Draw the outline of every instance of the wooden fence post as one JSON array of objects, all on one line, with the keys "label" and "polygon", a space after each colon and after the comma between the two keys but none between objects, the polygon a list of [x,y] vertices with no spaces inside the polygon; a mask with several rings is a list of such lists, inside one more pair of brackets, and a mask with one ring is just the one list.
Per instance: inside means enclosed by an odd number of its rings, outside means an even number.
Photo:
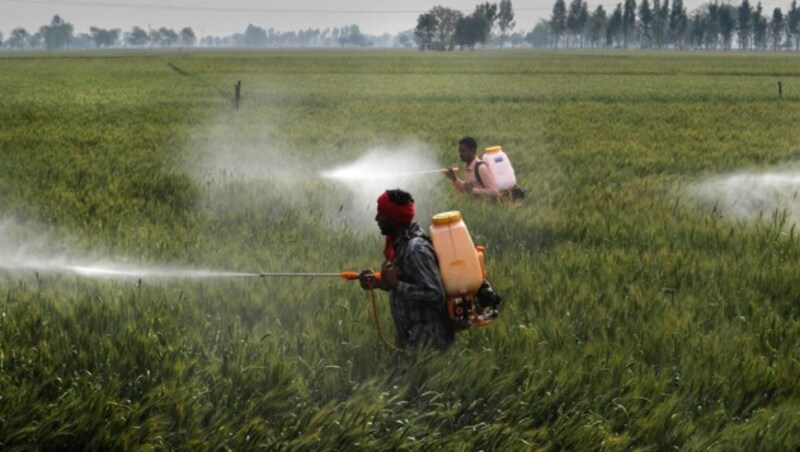
[{"label": "wooden fence post", "polygon": [[782,82],[780,81],[777,82],[778,88],[778,96],[780,100],[782,97],[782,93],[783,91],[782,86]]},{"label": "wooden fence post", "polygon": [[238,109],[240,104],[240,103],[241,81],[237,81],[235,85],[235,108]]}]

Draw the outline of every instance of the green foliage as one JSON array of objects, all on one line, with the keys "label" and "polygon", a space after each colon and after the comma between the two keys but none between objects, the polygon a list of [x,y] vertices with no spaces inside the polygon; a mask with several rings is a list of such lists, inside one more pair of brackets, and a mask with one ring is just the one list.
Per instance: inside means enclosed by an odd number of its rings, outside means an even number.
[{"label": "green foliage", "polygon": [[[456,163],[456,140],[469,133],[483,146],[502,144],[529,196],[520,205],[488,204],[457,196],[443,179],[433,193],[414,193],[415,199],[429,198],[432,210],[461,209],[476,242],[485,245],[491,281],[505,299],[501,318],[487,329],[463,333],[450,351],[413,358],[390,354],[375,338],[367,296],[353,284],[328,280],[103,281],[56,275],[4,274],[0,278],[0,429],[1,448],[183,449],[534,449],[798,448],[800,364],[800,240],[781,212],[764,212],[764,221],[748,225],[727,220],[723,211],[687,200],[686,186],[713,174],[787,164],[796,158],[800,138],[799,93],[789,89],[778,103],[773,80],[796,81],[800,60],[770,56],[541,54],[314,53],[130,53],[57,56],[8,55],[0,58],[0,212],[77,248],[145,263],[250,271],[338,271],[379,265],[381,242],[377,229],[367,235],[341,226],[327,204],[338,188],[312,177],[297,180],[290,192],[275,181],[257,182],[215,173],[213,181],[198,180],[187,168],[204,153],[216,126],[262,138],[285,155],[331,165],[354,158],[374,145],[420,140],[435,149],[443,163]],[[243,104],[238,111],[230,107],[234,81],[243,80]],[[384,296],[379,297],[381,321],[390,336],[392,329]]]},{"label": "green foliage", "polygon": [[55,15],[52,19],[50,25],[41,26],[38,34],[42,35],[46,49],[51,50],[61,49],[67,46],[72,39],[73,27],[70,23],[65,22],[59,15]]}]

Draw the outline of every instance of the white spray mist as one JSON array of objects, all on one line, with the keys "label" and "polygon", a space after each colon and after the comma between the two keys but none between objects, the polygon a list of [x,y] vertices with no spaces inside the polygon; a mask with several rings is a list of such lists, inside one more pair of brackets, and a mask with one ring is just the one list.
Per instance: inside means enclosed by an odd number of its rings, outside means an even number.
[{"label": "white spray mist", "polygon": [[345,228],[368,233],[375,232],[374,216],[376,199],[386,189],[400,188],[411,193],[415,197],[419,219],[430,214],[430,207],[436,204],[436,184],[444,178],[437,173],[440,166],[429,147],[419,142],[377,146],[363,151],[362,156],[355,161],[341,165],[331,165],[332,158],[321,148],[319,157],[304,155],[294,152],[286,145],[277,143],[266,124],[221,121],[210,127],[202,129],[202,136],[196,138],[190,161],[186,162],[187,171],[207,189],[212,206],[221,209],[267,210],[270,215],[282,215],[289,209],[301,212],[318,212],[329,226],[336,228]]},{"label": "white spray mist", "polygon": [[377,197],[387,189],[399,188],[411,193],[415,200],[418,220],[430,215],[432,207],[436,205],[439,198],[436,188],[438,182],[444,178],[440,171],[440,166],[432,151],[419,143],[392,147],[386,146],[372,149],[353,162],[321,172],[322,177],[345,186],[351,198],[344,213],[353,220],[353,224],[374,230],[374,220]]},{"label": "white spray mist", "polygon": [[714,177],[690,187],[690,193],[702,202],[717,206],[724,213],[736,219],[748,221],[752,221],[762,217],[770,218],[774,212],[785,212],[788,220],[792,225],[800,222],[800,171],[785,170],[777,172],[742,172]]},{"label": "white spray mist", "polygon": [[0,272],[17,276],[29,275],[34,273],[45,274],[71,274],[89,278],[118,279],[163,279],[238,277],[258,276],[259,274],[161,266],[135,265],[106,258],[97,258],[66,249],[70,239],[53,240],[47,234],[35,232],[39,228],[27,223],[23,224],[11,218],[1,218],[0,223]]}]

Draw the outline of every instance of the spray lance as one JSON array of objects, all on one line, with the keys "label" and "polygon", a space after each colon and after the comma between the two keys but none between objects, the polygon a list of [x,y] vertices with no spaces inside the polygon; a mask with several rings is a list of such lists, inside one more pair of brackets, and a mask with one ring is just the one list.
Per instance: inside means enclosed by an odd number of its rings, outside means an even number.
[{"label": "spray lance", "polygon": [[387,173],[379,172],[357,172],[346,169],[341,169],[322,173],[322,176],[327,178],[343,180],[369,180],[376,179],[383,180],[387,178],[408,177],[413,176],[439,173],[440,174],[444,174],[450,171],[458,171],[459,167],[455,167],[451,168],[445,168],[425,170],[416,171],[398,172]]},{"label": "spray lance", "polygon": [[[339,278],[347,280],[355,280],[359,279],[359,273],[352,271],[343,271],[345,272],[333,273],[313,273],[303,272],[299,273],[289,272],[267,272],[248,274],[244,274],[247,276],[256,276],[264,278],[273,277],[309,277],[332,278]],[[380,273],[375,273],[372,275],[375,279],[380,280]]]}]

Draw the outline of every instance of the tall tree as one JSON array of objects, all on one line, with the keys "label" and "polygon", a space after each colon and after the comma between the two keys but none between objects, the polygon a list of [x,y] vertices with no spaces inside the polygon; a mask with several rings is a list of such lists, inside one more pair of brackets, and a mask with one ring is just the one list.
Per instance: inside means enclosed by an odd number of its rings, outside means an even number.
[{"label": "tall tree", "polygon": [[669,28],[671,36],[671,41],[680,49],[684,49],[684,44],[686,32],[688,25],[688,17],[682,0],[674,0],[670,14]]},{"label": "tall tree", "polygon": [[479,41],[483,47],[490,38],[495,27],[495,24],[498,18],[498,5],[487,2],[477,5],[473,14],[475,16],[483,16],[486,20],[481,22],[485,24]]},{"label": "tall tree", "polygon": [[614,46],[619,49],[622,45],[623,40],[622,35],[622,29],[623,15],[622,4],[618,3],[607,24],[606,31],[607,46],[610,47]]},{"label": "tall tree", "polygon": [[787,14],[787,32],[790,42],[793,43],[795,50],[800,50],[800,10],[797,6],[797,1],[793,0],[789,11]]},{"label": "tall tree", "polygon": [[655,46],[660,49],[664,47],[667,43],[667,31],[669,16],[669,0],[664,0],[663,4],[658,0],[654,0],[653,5],[653,11],[654,15],[653,24],[653,38]]},{"label": "tall tree", "polygon": [[184,27],[180,32],[180,40],[183,46],[188,47],[193,47],[197,40],[196,35],[190,27]]},{"label": "tall tree", "polygon": [[719,27],[722,46],[724,50],[731,50],[733,36],[736,26],[734,7],[730,5],[722,5],[719,14]]},{"label": "tall tree", "polygon": [[707,16],[700,12],[697,12],[691,17],[689,29],[690,47],[692,49],[701,49],[706,43],[706,36],[708,24],[708,20]]},{"label": "tall tree", "polygon": [[588,34],[589,20],[590,16],[588,8],[588,3],[584,0],[583,0],[581,5],[581,9],[579,14],[580,34],[580,47],[583,48],[585,39]]},{"label": "tall tree", "polygon": [[173,30],[165,27],[161,27],[158,31],[160,40],[160,45],[163,47],[171,47],[176,45],[179,38],[177,33]]},{"label": "tall tree", "polygon": [[552,35],[555,48],[557,48],[560,40],[566,30],[566,23],[567,15],[566,6],[564,0],[556,0],[554,4],[549,25],[550,25],[550,30]]},{"label": "tall tree", "polygon": [[581,18],[582,0],[571,0],[568,10],[566,20],[566,27],[569,39],[565,45],[575,47],[583,30],[583,25],[581,22]]},{"label": "tall tree", "polygon": [[440,50],[452,50],[455,44],[455,37],[456,27],[459,21],[463,16],[460,11],[441,6],[436,6],[430,10],[430,14],[435,17],[437,25],[436,34],[440,48]]},{"label": "tall tree", "polygon": [[624,4],[623,15],[622,28],[624,44],[623,45],[625,49],[627,49],[636,28],[636,4],[635,0],[625,0]]},{"label": "tall tree", "polygon": [[607,18],[606,12],[602,5],[598,5],[592,14],[589,20],[589,40],[593,49],[598,46],[606,28]]},{"label": "tall tree", "polygon": [[130,32],[126,34],[125,40],[128,45],[135,47],[141,47],[147,44],[149,40],[149,37],[146,31],[141,28],[135,25]]},{"label": "tall tree", "polygon": [[7,43],[10,47],[15,48],[20,50],[24,49],[28,41],[30,36],[28,32],[23,28],[19,27],[12,30],[12,31]]},{"label": "tall tree", "polygon": [[72,38],[73,26],[69,23],[65,22],[59,15],[55,15],[52,19],[50,25],[42,26],[39,31],[44,40],[45,46],[48,50],[60,49],[66,47]]},{"label": "tall tree", "polygon": [[[362,34],[358,25],[353,24],[353,25],[343,27],[343,31],[340,35],[339,39],[339,43],[342,47],[347,46],[364,47],[372,45],[363,34]],[[285,40],[291,41],[293,37],[292,34],[284,37]]]},{"label": "tall tree", "polygon": [[244,45],[251,47],[262,47],[267,45],[267,35],[266,30],[258,26],[255,26],[249,23],[244,34]]},{"label": "tall tree", "polygon": [[498,4],[487,2],[476,4],[476,11],[484,14],[489,24],[489,28],[487,36],[487,41],[493,31],[498,18],[499,11]]},{"label": "tall tree", "polygon": [[90,40],[99,48],[103,47],[107,48],[115,44],[116,44],[120,34],[120,30],[118,29],[111,30],[94,27],[90,27]]},{"label": "tall tree", "polygon": [[756,49],[766,50],[768,43],[768,21],[763,15],[763,8],[759,0],[753,15],[753,44]]},{"label": "tall tree", "polygon": [[550,46],[551,41],[550,22],[542,18],[525,37],[525,41],[535,48],[545,48]]},{"label": "tall tree", "polygon": [[748,0],[743,0],[737,10],[738,14],[737,29],[737,35],[740,49],[747,50],[749,47],[751,39],[753,26],[752,21],[753,12]]},{"label": "tall tree", "polygon": [[780,50],[783,42],[785,25],[784,18],[781,8],[777,7],[773,11],[772,19],[770,23],[770,31],[773,50]]},{"label": "tall tree", "polygon": [[513,6],[511,0],[501,0],[499,4],[499,9],[497,21],[498,27],[500,30],[500,45],[503,46],[507,36],[507,32],[512,31],[515,25]]},{"label": "tall tree", "polygon": [[653,30],[654,16],[650,7],[649,0],[643,0],[639,6],[639,17],[640,45],[643,48],[650,48],[653,44]]},{"label": "tall tree", "polygon": [[414,30],[414,39],[421,51],[430,50],[432,49],[438,25],[436,17],[429,13],[418,15],[417,24]]},{"label": "tall tree", "polygon": [[[700,17],[704,26],[704,38],[702,44],[704,44],[707,49],[716,49],[719,39],[719,11],[720,7],[718,3],[707,3],[707,12],[705,17]],[[700,13],[698,16],[702,16]]]},{"label": "tall tree", "polygon": [[460,19],[456,27],[455,40],[461,49],[467,48],[474,49],[475,45],[485,39],[488,26],[488,20],[483,13],[479,11],[475,11],[470,15]]}]

